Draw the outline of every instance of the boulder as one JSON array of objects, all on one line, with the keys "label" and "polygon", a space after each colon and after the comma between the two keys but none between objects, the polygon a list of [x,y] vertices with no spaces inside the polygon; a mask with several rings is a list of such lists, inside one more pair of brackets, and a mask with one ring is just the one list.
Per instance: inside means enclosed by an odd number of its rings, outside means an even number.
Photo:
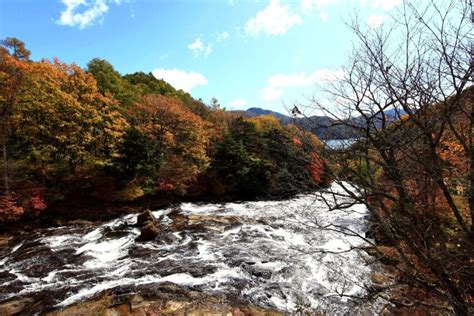
[{"label": "boulder", "polygon": [[153,240],[158,236],[160,235],[162,231],[159,225],[157,225],[149,221],[146,225],[141,228],[141,233],[139,237],[140,242],[141,241],[148,241]]},{"label": "boulder", "polygon": [[136,239],[139,241],[148,241],[153,240],[162,233],[162,228],[160,224],[149,209],[140,214],[137,218],[136,226],[140,228],[141,232],[140,236]]},{"label": "boulder", "polygon": [[137,217],[137,221],[136,225],[139,227],[142,227],[146,225],[150,222],[151,222],[158,225],[158,221],[157,220],[153,214],[149,209],[147,209]]}]

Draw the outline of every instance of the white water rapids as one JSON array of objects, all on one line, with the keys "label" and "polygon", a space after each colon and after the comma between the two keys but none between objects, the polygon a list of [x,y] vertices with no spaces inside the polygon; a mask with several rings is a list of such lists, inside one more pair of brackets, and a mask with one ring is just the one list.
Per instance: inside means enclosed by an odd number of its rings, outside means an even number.
[{"label": "white water rapids", "polygon": [[[137,287],[168,282],[212,294],[217,293],[238,298],[251,304],[274,308],[291,313],[302,309],[328,311],[332,314],[355,314],[370,311],[376,313],[375,303],[364,301],[360,307],[357,300],[348,297],[364,295],[373,267],[367,263],[368,257],[363,251],[347,250],[365,245],[365,241],[355,234],[363,235],[367,228],[368,213],[363,205],[355,204],[345,208],[329,210],[328,200],[336,199],[338,203],[352,201],[348,198],[323,191],[312,194],[300,195],[289,200],[212,204],[200,204],[184,203],[175,207],[152,212],[167,228],[165,233],[155,241],[143,242],[134,241],[141,232],[135,226],[137,215],[127,215],[99,226],[89,227],[68,226],[39,230],[12,248],[7,256],[0,259],[0,302],[11,298],[51,292],[52,305],[63,307],[88,298],[107,289]],[[177,208],[181,215],[201,219],[200,226],[178,230],[171,228],[172,220],[169,215]],[[331,192],[344,192],[335,184],[330,188]]]}]

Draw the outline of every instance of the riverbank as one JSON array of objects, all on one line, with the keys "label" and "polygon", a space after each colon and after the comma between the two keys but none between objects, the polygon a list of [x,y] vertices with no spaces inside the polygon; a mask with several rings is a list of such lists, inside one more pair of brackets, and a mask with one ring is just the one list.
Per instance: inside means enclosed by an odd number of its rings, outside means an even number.
[{"label": "riverbank", "polygon": [[224,296],[215,296],[200,292],[191,290],[170,283],[157,286],[147,286],[133,294],[123,293],[118,289],[105,291],[85,301],[63,308],[58,308],[47,311],[40,309],[48,298],[39,296],[31,298],[14,299],[6,303],[0,303],[0,315],[30,315],[36,312],[45,315],[52,316],[89,315],[113,315],[130,316],[153,315],[223,315],[242,316],[246,315],[267,316],[281,316],[286,314],[277,310],[253,306],[238,300],[229,300]]},{"label": "riverbank", "polygon": [[223,203],[247,201],[278,201],[292,198],[300,194],[307,194],[317,189],[316,187],[311,190],[289,191],[277,195],[269,194],[265,196],[257,197],[244,196],[237,194],[230,194],[216,195],[208,194],[186,195],[169,194],[165,193],[142,197],[133,201],[107,201],[90,196],[75,195],[63,200],[53,202],[44,210],[40,213],[31,214],[26,214],[17,220],[3,223],[0,223],[0,236],[4,237],[19,234],[23,231],[29,232],[39,228],[57,227],[67,225],[96,225],[127,214],[136,214],[148,209],[154,210],[165,208],[182,203]]}]

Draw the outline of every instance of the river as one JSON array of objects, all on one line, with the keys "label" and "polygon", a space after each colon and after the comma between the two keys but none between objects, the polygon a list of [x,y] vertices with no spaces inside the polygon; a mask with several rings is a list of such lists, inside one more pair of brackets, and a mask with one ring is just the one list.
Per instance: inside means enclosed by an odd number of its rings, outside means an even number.
[{"label": "river", "polygon": [[[97,226],[66,226],[37,230],[15,242],[7,255],[0,259],[0,302],[13,298],[46,295],[48,299],[45,308],[62,307],[85,300],[107,289],[119,288],[123,291],[138,291],[148,285],[171,283],[203,292],[224,294],[258,306],[274,308],[291,313],[304,307],[311,310],[323,310],[332,314],[353,314],[371,311],[376,312],[377,304],[350,298],[364,295],[374,266],[369,263],[370,259],[363,251],[349,249],[367,245],[357,234],[365,235],[369,213],[363,205],[350,203],[352,199],[333,194],[344,191],[334,183],[329,190],[300,195],[288,200],[211,204],[186,203],[152,212],[166,228],[162,235],[154,241],[144,242],[134,241],[141,232],[135,226],[137,214],[130,214]],[[349,202],[347,207],[329,211],[329,207],[337,202]],[[188,224],[180,228],[176,218],[185,218]]]}]

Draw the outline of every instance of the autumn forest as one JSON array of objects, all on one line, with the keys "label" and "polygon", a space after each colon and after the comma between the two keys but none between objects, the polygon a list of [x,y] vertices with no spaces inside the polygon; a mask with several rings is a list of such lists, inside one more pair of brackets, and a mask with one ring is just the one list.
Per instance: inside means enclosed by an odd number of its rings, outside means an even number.
[{"label": "autumn forest", "polygon": [[312,149],[323,146],[317,137],[292,125],[283,126],[273,115],[245,118],[221,108],[217,100],[208,105],[181,90],[177,90],[162,80],[155,79],[152,74],[137,73],[121,76],[108,61],[97,58],[90,61],[85,69],[56,60],[31,61],[24,43],[13,37],[2,41],[1,57],[2,101],[1,116],[3,148],[2,186],[6,191],[1,200],[1,221],[11,220],[28,213],[42,212],[52,202],[65,199],[80,192],[81,198],[91,196],[104,201],[132,201],[146,196],[166,193],[179,196],[228,195],[250,198],[286,195],[324,185],[324,163]]}]

